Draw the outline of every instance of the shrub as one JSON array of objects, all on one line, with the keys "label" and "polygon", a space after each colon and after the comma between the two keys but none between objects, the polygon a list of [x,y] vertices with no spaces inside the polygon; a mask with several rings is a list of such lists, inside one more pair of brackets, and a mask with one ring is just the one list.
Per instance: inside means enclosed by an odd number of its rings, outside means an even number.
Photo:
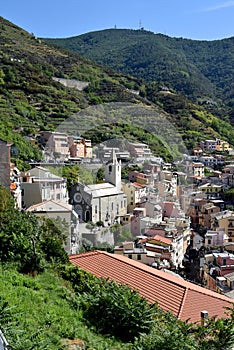
[{"label": "shrub", "polygon": [[95,327],[97,331],[103,334],[108,334],[117,338],[125,342],[131,341],[142,332],[147,333],[151,330],[153,324],[157,309],[156,305],[150,305],[147,300],[141,297],[137,291],[131,290],[128,286],[115,283],[114,281],[100,280],[98,288],[95,293],[86,294],[84,301],[85,308],[84,313],[85,318],[88,320],[89,324]]},{"label": "shrub", "polygon": [[61,267],[61,274],[63,278],[69,280],[72,284],[74,289],[81,297],[81,306],[83,310],[84,319],[100,333],[113,336],[125,342],[131,341],[142,332],[147,333],[151,330],[158,309],[156,304],[149,304],[145,298],[141,297],[137,291],[131,290],[128,286],[104,279],[100,279],[93,275],[85,272],[75,266],[68,266]]}]

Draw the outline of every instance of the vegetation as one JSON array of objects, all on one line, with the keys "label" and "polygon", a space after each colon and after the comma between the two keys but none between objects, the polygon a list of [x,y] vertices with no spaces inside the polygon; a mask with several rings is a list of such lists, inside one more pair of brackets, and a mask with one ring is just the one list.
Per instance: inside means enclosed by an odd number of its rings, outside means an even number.
[{"label": "vegetation", "polygon": [[83,271],[68,262],[68,257],[63,248],[65,227],[61,221],[55,222],[51,219],[39,220],[31,213],[19,212],[15,209],[10,196],[4,189],[0,187],[0,201],[1,205],[0,216],[0,257],[1,261],[0,270],[0,326],[13,350],[31,349],[44,350],[59,350],[66,349],[66,342],[75,340],[86,348],[102,350],[121,349],[149,350],[158,349],[219,349],[226,350],[230,349],[234,342],[234,331],[233,326],[234,314],[231,309],[226,320],[210,320],[206,327],[179,321],[171,314],[163,311],[155,304],[150,304],[135,291],[124,285],[96,277]]},{"label": "vegetation", "polygon": [[[20,169],[27,168],[26,160],[30,159],[39,160],[43,154],[36,145],[35,136],[42,130],[55,130],[71,117],[82,112],[83,117],[79,124],[86,124],[88,117],[85,109],[93,107],[94,111],[89,129],[85,129],[84,136],[90,137],[93,143],[103,142],[108,139],[120,136],[127,139],[148,143],[154,154],[170,160],[180,153],[184,153],[184,145],[188,149],[204,138],[219,137],[233,143],[233,129],[229,123],[230,112],[219,113],[226,104],[218,108],[209,105],[208,111],[199,99],[200,107],[174,92],[181,90],[163,78],[152,77],[146,82],[139,78],[133,77],[138,70],[137,64],[135,70],[129,72],[132,76],[120,74],[109,68],[104,67],[63,48],[59,49],[48,45],[43,40],[39,39],[4,19],[0,16],[0,53],[1,57],[0,74],[0,111],[1,115],[0,128],[0,138],[14,143],[13,156]],[[144,38],[145,46],[140,50],[136,50],[142,58],[142,49],[147,54],[154,51],[147,49],[149,42],[155,38],[160,39],[160,49],[164,63],[164,49],[170,52],[168,44],[174,43],[173,39],[144,31],[119,31],[104,32],[113,35],[118,44],[116,50],[122,45],[122,38],[117,36],[122,33],[130,51],[132,39],[136,44]],[[81,91],[77,89],[66,87],[53,79],[53,77],[76,80],[89,83],[87,87]],[[106,105],[114,116],[109,124],[101,113],[95,114],[97,105],[102,105],[104,111]],[[124,107],[122,113],[120,105],[128,104],[137,107],[132,118],[128,118],[130,111]],[[207,79],[200,79],[200,74],[193,73],[194,79],[198,77],[199,83],[202,87],[201,100],[204,93]],[[152,71],[166,72],[166,77],[170,76],[170,69],[159,65]],[[169,150],[162,140],[162,135],[169,140],[173,140],[173,147]],[[180,47],[189,44],[181,39],[172,45]],[[173,62],[171,67],[187,73],[185,67],[180,67]],[[225,66],[231,77],[231,58]],[[171,90],[171,94],[162,89],[167,83]],[[179,72],[175,77],[176,83],[181,84]],[[162,129],[161,120],[167,120],[167,124]],[[174,130],[168,131],[168,123],[173,126]],[[223,42],[229,47],[232,39]],[[191,94],[186,92],[186,96],[190,97],[194,90],[191,86]],[[147,72],[146,63],[142,67],[142,71]],[[181,64],[185,61],[177,58],[176,62]],[[87,43],[92,44],[93,33]],[[109,60],[109,54],[107,49],[106,56]],[[156,134],[161,128],[161,135]],[[101,36],[104,44],[106,39]],[[81,131],[78,127],[74,132]],[[216,116],[222,115],[222,120]],[[130,61],[126,66],[131,67]],[[117,55],[121,61],[121,54]],[[155,56],[152,61],[157,62]],[[181,140],[176,136],[179,133]],[[147,115],[150,108],[151,114]],[[232,53],[229,49],[228,55]],[[207,92],[206,96],[211,97]]]},{"label": "vegetation", "polygon": [[65,224],[61,219],[41,218],[40,220],[32,213],[23,211],[19,213],[18,209],[15,209],[9,193],[0,186],[0,199],[3,204],[0,213],[0,260],[3,262],[13,262],[17,266],[19,271],[26,273],[37,273],[43,270],[47,263],[54,261],[55,262],[65,262],[69,260],[64,250],[63,245],[65,244],[67,235],[67,229]]},{"label": "vegetation", "polygon": [[222,40],[208,41],[199,41],[180,38],[173,38],[160,34],[156,34],[145,30],[109,29],[85,34],[75,37],[63,39],[46,39],[46,43],[52,43],[60,47],[65,47],[76,52],[101,64],[116,70],[124,74],[128,74],[148,82],[158,81],[160,84],[181,93],[194,102],[202,104],[221,117],[228,116],[233,120],[233,97],[231,92],[233,89],[233,82],[231,77],[233,76],[234,58],[233,51],[234,37]]},{"label": "vegetation", "polygon": [[66,339],[72,340],[73,339],[80,340],[80,344],[84,343],[87,349],[109,350],[114,349],[129,349],[128,345],[118,341],[112,337],[105,337],[95,332],[92,327],[88,327],[82,316],[82,311],[80,307],[80,300],[68,283],[59,276],[54,269],[48,269],[35,277],[21,274],[15,270],[13,266],[4,265],[0,267],[0,287],[1,291],[0,306],[0,326],[13,350],[33,349],[42,350],[61,350],[67,348],[62,345]]},{"label": "vegetation", "polygon": [[[118,137],[148,143],[153,152],[169,160],[183,150],[183,140],[189,147],[205,137],[222,137],[231,142],[233,138],[233,131],[228,122],[233,102],[230,97],[232,60],[230,47],[232,39],[211,44],[211,52],[223,49],[223,55],[227,54],[223,44],[229,48],[224,67],[219,60],[216,64],[225,77],[217,83],[212,69],[205,75],[208,66],[202,66],[196,55],[192,56],[189,42],[160,36],[161,64],[159,68],[161,76],[154,76],[156,55],[148,63],[151,75],[147,84],[143,82],[148,52],[153,52],[156,42],[149,50],[148,41],[126,62],[130,74],[141,72],[140,78],[124,76],[108,68],[103,67],[64,49],[51,48],[39,39],[0,17],[0,54],[1,58],[0,73],[0,138],[14,143],[12,155],[20,168],[25,167],[25,161],[29,159],[40,160],[41,152],[36,145],[35,135],[44,130],[54,130],[72,115],[92,105],[121,102],[153,110],[152,115],[135,108],[133,119],[128,117],[129,108],[118,108],[113,111],[113,123],[106,123],[95,110],[91,125],[86,134],[95,143]],[[135,291],[111,281],[99,279],[69,264],[67,255],[63,248],[67,233],[67,225],[59,219],[39,219],[32,213],[17,211],[10,194],[0,186],[0,326],[13,350],[33,349],[42,350],[65,350],[65,341],[75,339],[88,349],[103,350],[131,349],[135,350],[176,349],[221,349],[228,350],[234,344],[233,311],[229,309],[229,316],[224,320],[210,320],[206,327],[179,321],[171,314],[163,311],[155,304],[150,304]],[[61,175],[67,178],[69,188],[79,177],[81,182],[90,183],[94,178],[82,168],[68,166],[60,169]],[[224,91],[225,106],[215,105],[209,111],[188,101],[174,92],[179,91],[196,100],[202,90],[200,104],[208,97],[220,97]],[[66,88],[52,77],[79,80],[90,84],[82,91],[72,88]],[[118,225],[114,226],[116,242],[130,238],[130,231]],[[136,48],[141,38],[156,37],[153,33],[142,31],[130,31],[131,39],[137,34]],[[159,130],[173,140],[174,150],[168,149],[158,134]],[[172,130],[160,124],[165,117],[181,133],[182,139]],[[174,43],[181,55],[186,46],[187,53],[182,59],[169,49],[168,43]],[[218,114],[223,110],[227,111],[221,121],[210,112],[214,111]],[[162,82],[173,88],[171,93],[162,92]],[[169,70],[164,64],[165,54],[171,61]],[[103,173],[100,169],[96,179],[102,181]],[[83,242],[83,248],[94,249],[87,242]],[[205,56],[206,50],[204,45],[199,54]],[[85,41],[92,45],[92,35]],[[199,51],[194,43],[193,52]],[[146,61],[137,63],[140,57]],[[107,61],[111,58],[106,50]],[[232,197],[232,192],[225,195]],[[118,54],[119,60],[123,57]],[[213,86],[217,89],[212,92]]]}]

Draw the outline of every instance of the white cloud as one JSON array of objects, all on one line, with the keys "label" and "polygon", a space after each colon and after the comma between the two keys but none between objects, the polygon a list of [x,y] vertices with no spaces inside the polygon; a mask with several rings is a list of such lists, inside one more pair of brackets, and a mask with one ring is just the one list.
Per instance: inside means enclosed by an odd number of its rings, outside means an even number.
[{"label": "white cloud", "polygon": [[233,7],[234,5],[234,1],[226,1],[224,2],[211,7],[203,9],[202,12],[208,12],[215,11],[225,8]]}]

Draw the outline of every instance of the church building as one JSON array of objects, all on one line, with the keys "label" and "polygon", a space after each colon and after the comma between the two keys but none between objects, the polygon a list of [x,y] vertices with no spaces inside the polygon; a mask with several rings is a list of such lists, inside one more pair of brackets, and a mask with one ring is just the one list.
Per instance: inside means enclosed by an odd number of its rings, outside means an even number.
[{"label": "church building", "polygon": [[79,216],[80,222],[87,222],[91,221],[95,223],[101,221],[107,226],[119,221],[119,218],[127,213],[127,197],[121,189],[121,161],[118,160],[114,152],[113,153],[113,157],[105,166],[105,182],[100,184],[86,185],[79,183],[73,185],[70,194],[70,204],[72,204],[74,209]]}]

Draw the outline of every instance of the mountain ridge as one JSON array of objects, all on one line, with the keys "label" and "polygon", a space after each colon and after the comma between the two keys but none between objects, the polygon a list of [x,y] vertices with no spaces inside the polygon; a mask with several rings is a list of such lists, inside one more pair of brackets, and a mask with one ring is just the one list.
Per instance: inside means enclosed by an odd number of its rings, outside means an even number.
[{"label": "mountain ridge", "polygon": [[[103,66],[63,48],[56,48],[8,21],[0,16],[0,54],[1,58],[0,73],[0,137],[4,140],[14,142],[20,159],[39,158],[38,149],[32,146],[24,137],[34,137],[42,130],[54,130],[70,116],[92,106],[96,106],[107,103],[120,102],[129,103],[152,108],[159,116],[167,118],[171,124],[176,127],[189,150],[202,139],[218,137],[226,140],[231,143],[234,138],[234,132],[228,121],[219,120],[216,116],[202,107],[194,104],[172,90],[168,93],[162,92],[162,84],[158,83],[147,84],[141,79],[128,75],[123,75],[110,68]],[[137,129],[127,118],[123,120],[131,125],[127,129],[120,125],[111,127],[107,125],[103,130],[93,130],[93,134],[89,133],[90,137],[101,143],[110,133],[113,137],[115,131],[122,136],[148,143],[160,156],[165,156],[167,152],[155,138],[151,139],[147,134]],[[90,83],[82,91],[64,86],[53,78],[77,80]]]},{"label": "mountain ridge", "polygon": [[[220,105],[220,110],[219,117],[224,113],[233,119],[233,94],[234,86],[231,78],[234,73],[234,37],[209,41],[203,40],[198,40],[170,37],[166,35],[143,30],[121,29],[105,29],[63,39],[44,39],[47,43],[51,43],[61,47],[62,46],[70,49],[105,66],[110,67],[124,74],[129,74],[143,80],[148,82],[157,81],[168,85],[191,100],[196,103],[214,99],[216,103]],[[225,103],[225,109],[221,106]]]}]

